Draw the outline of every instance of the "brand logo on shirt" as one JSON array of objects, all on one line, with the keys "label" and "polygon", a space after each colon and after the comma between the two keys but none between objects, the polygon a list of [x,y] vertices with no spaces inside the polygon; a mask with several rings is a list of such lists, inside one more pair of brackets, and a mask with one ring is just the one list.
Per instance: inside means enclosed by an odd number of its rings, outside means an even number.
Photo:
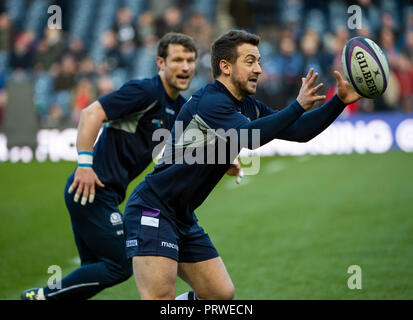
[{"label": "brand logo on shirt", "polygon": [[174,249],[178,251],[179,249],[177,245],[175,244],[164,241],[162,241],[161,244],[162,247],[165,247]]},{"label": "brand logo on shirt", "polygon": [[158,128],[159,128],[163,127],[164,121],[161,119],[152,119],[152,122],[155,126],[156,124]]},{"label": "brand logo on shirt", "polygon": [[175,115],[175,111],[167,107],[165,109],[166,114],[167,113],[173,115]]}]

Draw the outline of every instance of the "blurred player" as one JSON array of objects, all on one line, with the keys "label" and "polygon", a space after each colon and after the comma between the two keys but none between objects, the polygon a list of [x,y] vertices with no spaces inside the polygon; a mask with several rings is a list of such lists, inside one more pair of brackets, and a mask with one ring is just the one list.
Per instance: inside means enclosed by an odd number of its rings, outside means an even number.
[{"label": "blurred player", "polygon": [[[165,128],[170,130],[181,107],[186,101],[179,93],[188,88],[194,75],[197,50],[191,37],[176,33],[168,33],[159,41],[156,62],[159,69],[158,75],[149,79],[129,81],[118,90],[100,98],[82,111],[77,138],[78,166],[74,173],[68,178],[65,189],[65,202],[71,217],[73,231],[81,262],[81,266],[62,279],[60,288],[50,289],[48,285],[43,288],[29,289],[22,293],[22,299],[88,299],[104,289],[126,280],[133,272],[125,252],[122,216],[118,206],[124,199],[127,186],[136,177],[152,162],[152,154],[159,141],[153,141],[152,134],[157,128]],[[95,146],[94,145],[104,121],[106,124]]]},{"label": "blurred player", "polygon": [[[258,78],[262,72],[260,64],[259,37],[244,31],[230,31],[213,43],[211,59],[214,82],[197,91],[180,111],[160,162],[155,168],[134,190],[127,202],[124,218],[124,226],[128,258],[132,258],[135,280],[142,299],[173,299],[175,295],[176,279],[178,275],[189,284],[196,294],[183,294],[182,299],[230,299],[234,298],[234,286],[219,255],[206,232],[198,225],[194,210],[200,206],[228,169],[237,154],[231,154],[229,147],[235,137],[223,137],[221,133],[236,129],[239,138],[242,130],[247,131],[249,138],[253,137],[253,129],[259,129],[259,146],[276,138],[302,142],[310,140],[330,125],[347,105],[361,98],[336,71],[338,93],[320,108],[304,114],[317,101],[324,100],[325,96],[317,95],[323,84],[315,85],[318,74],[311,69],[302,82],[296,101],[281,111],[274,111],[250,96],[256,92]],[[224,151],[227,155],[225,164],[212,164],[208,162],[189,163],[185,160],[197,152],[208,156],[208,151],[215,156],[223,151],[219,147],[219,140],[224,140]],[[251,139],[240,142],[237,152],[243,147],[251,147]],[[178,134],[178,124],[184,130]],[[203,134],[192,134],[196,131]]]}]

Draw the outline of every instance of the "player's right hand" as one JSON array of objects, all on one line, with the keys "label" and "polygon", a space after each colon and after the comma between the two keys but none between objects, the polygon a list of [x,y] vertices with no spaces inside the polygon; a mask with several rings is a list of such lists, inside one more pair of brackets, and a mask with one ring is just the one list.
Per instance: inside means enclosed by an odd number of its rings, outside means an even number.
[{"label": "player's right hand", "polygon": [[101,187],[104,187],[104,184],[101,182],[92,168],[84,167],[78,167],[76,170],[73,183],[69,186],[68,193],[70,194],[77,188],[76,192],[74,196],[74,202],[78,203],[78,201],[82,194],[81,205],[85,206],[88,199],[89,203],[93,203],[95,195],[95,184]]},{"label": "player's right hand", "polygon": [[318,72],[314,73],[314,69],[311,68],[306,77],[302,79],[302,85],[300,89],[299,93],[297,97],[297,100],[304,110],[309,110],[317,100],[318,101],[326,99],[326,95],[317,95],[317,92],[323,87],[323,82],[314,87],[316,81],[318,77]]}]

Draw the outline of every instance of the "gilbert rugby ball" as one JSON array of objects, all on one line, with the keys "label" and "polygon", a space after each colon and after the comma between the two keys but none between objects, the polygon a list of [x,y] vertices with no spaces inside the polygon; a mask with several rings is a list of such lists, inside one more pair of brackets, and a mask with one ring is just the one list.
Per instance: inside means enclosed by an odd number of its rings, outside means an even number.
[{"label": "gilbert rugby ball", "polygon": [[382,50],[376,43],[369,39],[364,37],[356,37],[349,40],[344,47],[342,54],[342,64],[343,70],[348,82],[349,82],[354,90],[364,97],[369,98],[376,98],[383,94],[387,87],[389,79],[389,68],[387,59]]}]

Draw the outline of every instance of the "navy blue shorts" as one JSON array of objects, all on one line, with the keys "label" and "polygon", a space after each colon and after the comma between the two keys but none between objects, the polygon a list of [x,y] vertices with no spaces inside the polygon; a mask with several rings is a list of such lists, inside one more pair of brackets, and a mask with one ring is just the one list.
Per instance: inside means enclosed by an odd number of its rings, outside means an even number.
[{"label": "navy blue shorts", "polygon": [[73,173],[68,179],[65,188],[64,194],[65,202],[71,218],[73,232],[80,257],[82,265],[97,262],[103,261],[113,266],[114,265],[125,270],[126,273],[132,274],[132,269],[130,263],[126,257],[124,243],[123,218],[121,213],[115,202],[103,199],[97,193],[94,201],[92,204],[88,202],[83,207],[80,203],[80,198],[78,203],[73,202],[74,193],[68,194],[69,187],[73,182]]},{"label": "navy blue shorts", "polygon": [[126,245],[126,252],[129,259],[135,256],[162,256],[171,258],[179,262],[198,262],[208,260],[219,256],[207,233],[196,223],[192,225],[183,225],[181,222],[178,227],[174,217],[164,209],[160,203],[151,203],[150,206],[143,201],[136,192],[133,192],[126,205],[124,216],[124,226]]}]

